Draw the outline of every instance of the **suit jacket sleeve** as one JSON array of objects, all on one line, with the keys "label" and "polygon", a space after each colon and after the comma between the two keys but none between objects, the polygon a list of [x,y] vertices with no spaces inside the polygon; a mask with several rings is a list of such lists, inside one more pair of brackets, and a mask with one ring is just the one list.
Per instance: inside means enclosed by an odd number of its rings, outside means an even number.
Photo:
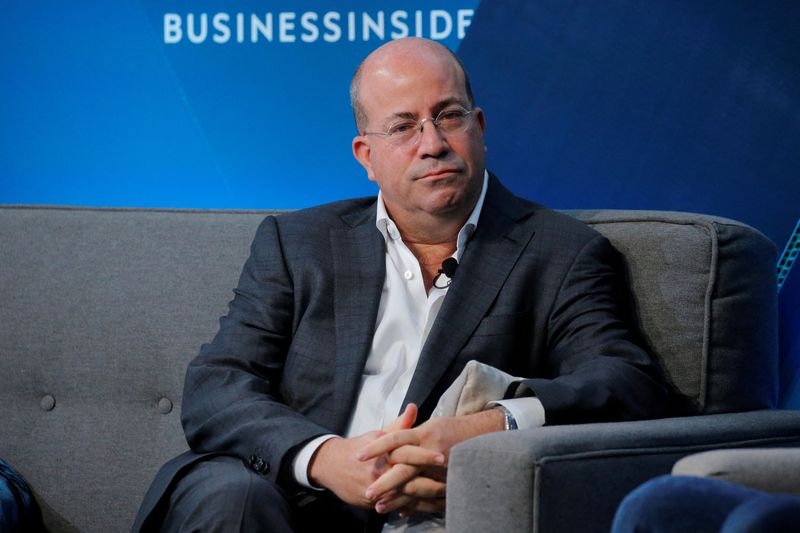
[{"label": "suit jacket sleeve", "polygon": [[290,450],[314,437],[331,431],[312,422],[286,405],[281,393],[281,378],[292,333],[294,296],[293,283],[285,263],[276,220],[268,216],[258,229],[227,315],[220,320],[220,330],[211,343],[203,346],[199,354],[189,365],[185,381],[182,414],[182,421],[189,446],[197,453],[224,453],[240,457],[246,461],[261,460],[256,469],[274,480],[289,475],[286,464]]},{"label": "suit jacket sleeve", "polygon": [[547,323],[547,357],[552,379],[535,378],[522,381],[518,386],[525,387],[539,398],[545,409],[547,425],[595,421],[628,420],[662,416],[667,402],[667,390],[658,367],[642,347],[642,343],[632,325],[631,298],[624,276],[621,256],[603,236],[597,235],[585,243],[566,272],[554,299]]}]

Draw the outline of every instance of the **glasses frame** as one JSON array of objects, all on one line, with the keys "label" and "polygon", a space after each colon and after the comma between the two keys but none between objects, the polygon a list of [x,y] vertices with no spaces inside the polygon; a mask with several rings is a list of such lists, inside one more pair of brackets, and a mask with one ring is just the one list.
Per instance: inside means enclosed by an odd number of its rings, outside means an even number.
[{"label": "glasses frame", "polygon": [[[378,135],[390,140],[394,140],[400,144],[416,145],[420,139],[426,122],[431,122],[437,130],[443,134],[449,133],[440,129],[443,113],[459,110],[464,113],[463,118],[468,120],[472,115],[474,109],[467,109],[462,106],[456,106],[443,109],[438,113],[436,117],[428,117],[417,121],[413,130],[415,132],[414,136],[405,141],[403,141],[397,136],[399,132],[392,132],[390,131],[399,121],[389,125],[387,131],[383,132],[363,132],[362,135]],[[464,132],[469,124],[465,123]],[[410,143],[413,138],[414,142]]]}]

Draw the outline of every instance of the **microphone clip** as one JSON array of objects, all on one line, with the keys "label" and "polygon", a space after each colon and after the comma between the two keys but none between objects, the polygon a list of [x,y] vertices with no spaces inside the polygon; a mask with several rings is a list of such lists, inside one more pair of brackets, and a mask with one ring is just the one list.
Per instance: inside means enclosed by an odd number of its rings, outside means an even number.
[{"label": "microphone clip", "polygon": [[[455,274],[459,262],[454,257],[448,257],[443,261],[442,266],[433,280],[433,285],[435,288],[442,289],[449,287]],[[442,279],[443,275],[445,279]]]}]

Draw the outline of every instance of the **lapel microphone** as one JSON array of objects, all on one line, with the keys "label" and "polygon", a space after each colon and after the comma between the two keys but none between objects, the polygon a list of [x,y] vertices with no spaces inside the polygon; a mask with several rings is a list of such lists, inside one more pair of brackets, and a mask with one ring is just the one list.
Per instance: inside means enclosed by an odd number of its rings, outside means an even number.
[{"label": "lapel microphone", "polygon": [[[448,257],[443,262],[441,267],[433,280],[433,286],[436,288],[443,289],[448,287],[452,281],[458,266],[458,261],[452,257]],[[446,281],[442,281],[441,280],[442,275],[446,276]],[[440,280],[443,285],[439,285]]]}]

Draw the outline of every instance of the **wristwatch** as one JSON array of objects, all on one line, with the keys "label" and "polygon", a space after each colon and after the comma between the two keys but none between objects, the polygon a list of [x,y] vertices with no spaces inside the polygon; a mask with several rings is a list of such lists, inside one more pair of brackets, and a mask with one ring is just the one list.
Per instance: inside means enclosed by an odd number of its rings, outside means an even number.
[{"label": "wristwatch", "polygon": [[504,417],[504,428],[506,431],[511,430],[517,430],[518,426],[516,420],[511,412],[505,406],[497,404],[494,408],[499,410],[503,413]]}]

